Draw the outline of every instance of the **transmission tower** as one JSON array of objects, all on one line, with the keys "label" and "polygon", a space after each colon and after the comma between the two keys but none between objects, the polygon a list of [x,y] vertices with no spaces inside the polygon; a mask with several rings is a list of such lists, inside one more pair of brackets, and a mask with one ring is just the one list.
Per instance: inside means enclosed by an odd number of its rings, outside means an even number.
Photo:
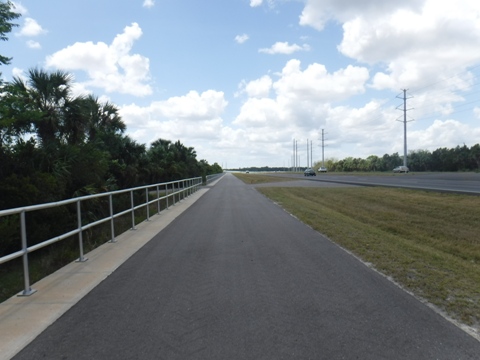
[{"label": "transmission tower", "polygon": [[407,122],[415,121],[413,119],[407,121],[407,111],[411,110],[414,108],[407,109],[407,105],[406,104],[408,99],[413,98],[411,97],[407,97],[406,93],[409,89],[403,89],[403,94],[396,95],[398,99],[403,99],[403,109],[401,104],[396,108],[399,110],[403,111],[404,115],[403,116],[403,120],[396,120],[404,123],[404,153],[403,166],[407,167]]}]

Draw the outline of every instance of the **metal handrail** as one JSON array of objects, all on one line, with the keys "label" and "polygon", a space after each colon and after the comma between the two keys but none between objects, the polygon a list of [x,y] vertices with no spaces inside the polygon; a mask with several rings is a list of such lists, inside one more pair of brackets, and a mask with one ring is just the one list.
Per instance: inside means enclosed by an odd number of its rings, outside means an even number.
[{"label": "metal handrail", "polygon": [[207,175],[206,178],[206,184],[210,184],[209,183],[224,175],[226,173],[216,173],[218,174]]},{"label": "metal handrail", "polygon": [[[5,216],[14,215],[20,215],[20,238],[22,250],[0,257],[0,264],[22,257],[23,261],[24,289],[18,296],[28,296],[37,291],[30,287],[28,254],[57,242],[78,234],[79,246],[79,257],[77,261],[82,262],[88,260],[84,257],[83,250],[83,231],[103,223],[110,221],[111,225],[111,238],[110,242],[115,243],[115,227],[114,222],[115,218],[131,213],[132,219],[132,230],[136,230],[135,217],[135,211],[140,209],[146,206],[147,222],[150,218],[150,205],[157,202],[157,215],[161,210],[160,200],[165,200],[167,210],[169,207],[169,199],[173,197],[173,204],[174,206],[177,198],[184,199],[197,191],[199,186],[201,186],[203,181],[201,177],[179,180],[155,184],[85,196],[60,201],[3,210],[0,210],[0,218]],[[76,203],[77,227],[63,234],[41,242],[28,247],[27,228],[25,213],[72,204]],[[108,197],[109,207],[109,215],[103,218],[87,224],[82,224],[82,214],[81,203],[84,201],[104,197]],[[130,208],[114,213],[113,210],[113,196],[126,193],[130,193]],[[134,205],[134,192],[145,190],[145,201],[138,205]],[[150,191],[155,188],[155,195],[150,199]],[[164,195],[160,196],[160,190],[164,191]]]}]

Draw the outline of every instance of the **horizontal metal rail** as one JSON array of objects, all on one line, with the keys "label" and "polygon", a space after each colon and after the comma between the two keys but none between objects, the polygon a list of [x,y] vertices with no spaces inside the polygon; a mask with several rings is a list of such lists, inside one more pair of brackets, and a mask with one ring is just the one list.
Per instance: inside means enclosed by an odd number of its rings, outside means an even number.
[{"label": "horizontal metal rail", "polygon": [[226,173],[219,173],[217,174],[207,175],[206,178],[206,184],[208,184],[213,181],[219,178],[225,174]]},{"label": "horizontal metal rail", "polygon": [[[184,199],[197,191],[203,182],[202,177],[196,177],[175,181],[155,184],[97,194],[83,196],[65,200],[4,210],[0,210],[0,218],[19,214],[20,221],[19,242],[21,246],[21,250],[0,257],[0,264],[22,257],[23,261],[24,289],[18,296],[28,296],[35,292],[30,286],[30,272],[28,258],[28,254],[73,236],[78,235],[80,255],[78,261],[82,262],[87,260],[83,253],[83,231],[107,222],[111,223],[111,242],[115,242],[115,219],[124,215],[131,214],[132,222],[131,230],[136,230],[135,212],[146,206],[147,222],[150,218],[150,206],[157,203],[157,213],[162,212],[160,203],[163,199],[166,205],[165,209],[169,209],[169,203],[175,205],[176,201]],[[28,246],[26,213],[65,206],[76,203],[76,211],[77,227],[71,230],[47,240]],[[86,224],[82,224],[82,203],[91,199],[108,198],[109,215]],[[122,194],[130,194],[130,207],[117,212],[113,211],[114,198]],[[139,192],[145,192],[144,201],[135,205],[135,195]],[[138,202],[141,196],[137,196],[136,201]]]}]

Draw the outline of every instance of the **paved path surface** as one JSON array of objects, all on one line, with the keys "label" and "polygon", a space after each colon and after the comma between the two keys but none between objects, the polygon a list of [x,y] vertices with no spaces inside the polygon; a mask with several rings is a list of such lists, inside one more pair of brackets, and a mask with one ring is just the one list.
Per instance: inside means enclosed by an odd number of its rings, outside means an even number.
[{"label": "paved path surface", "polygon": [[480,343],[307,226],[302,224],[256,191],[253,187],[244,184],[231,175],[226,175],[216,185],[42,333],[13,359],[382,359],[479,359]]}]

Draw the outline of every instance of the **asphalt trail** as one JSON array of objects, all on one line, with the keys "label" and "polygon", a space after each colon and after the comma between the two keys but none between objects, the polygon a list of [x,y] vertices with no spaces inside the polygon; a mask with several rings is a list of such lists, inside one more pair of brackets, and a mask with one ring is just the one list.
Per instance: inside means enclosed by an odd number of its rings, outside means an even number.
[{"label": "asphalt trail", "polygon": [[251,187],[227,173],[214,187],[25,348],[13,359],[303,359],[479,359],[480,343],[307,226],[285,212]]}]

